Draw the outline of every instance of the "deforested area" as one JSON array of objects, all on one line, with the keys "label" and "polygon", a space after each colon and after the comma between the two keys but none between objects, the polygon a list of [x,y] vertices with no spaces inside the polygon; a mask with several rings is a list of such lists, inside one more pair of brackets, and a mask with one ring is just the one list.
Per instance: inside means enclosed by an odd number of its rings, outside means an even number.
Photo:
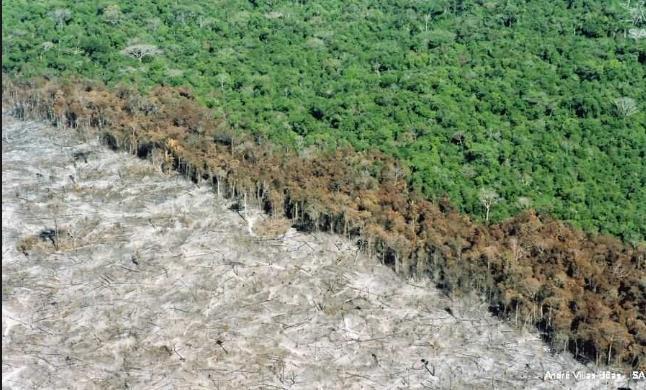
[{"label": "deforested area", "polygon": [[364,389],[377,388],[486,389],[605,389],[640,385],[620,379],[545,379],[545,374],[569,371],[584,375],[596,371],[593,365],[584,366],[567,354],[551,352],[530,327],[514,328],[490,315],[486,303],[472,296],[454,300],[435,288],[428,277],[400,277],[388,266],[358,250],[354,241],[322,231],[298,232],[281,221],[235,199],[222,199],[208,182],[191,183],[172,171],[164,173],[157,165],[101,146],[96,135],[83,135],[72,129],[3,117],[2,138],[2,290],[2,389],[81,388],[288,388],[301,389],[324,388]]}]

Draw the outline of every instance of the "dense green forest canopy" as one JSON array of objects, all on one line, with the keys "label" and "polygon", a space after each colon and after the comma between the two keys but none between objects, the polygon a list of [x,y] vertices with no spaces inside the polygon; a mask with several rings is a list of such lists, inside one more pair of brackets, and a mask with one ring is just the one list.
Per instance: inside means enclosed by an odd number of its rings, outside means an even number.
[{"label": "dense green forest canopy", "polygon": [[412,184],[433,200],[446,194],[461,210],[483,219],[501,220],[529,207],[547,212],[586,230],[615,234],[630,242],[643,241],[646,234],[646,2],[606,0],[513,1],[455,0],[419,1],[412,0],[248,1],[119,1],[11,0],[3,2],[3,72],[21,76],[82,77],[101,80],[110,85],[129,84],[144,89],[159,85],[190,86],[199,100],[240,131],[252,132],[258,141],[266,140],[307,153],[308,149],[350,146],[359,149],[377,148],[402,160],[402,174],[410,173]]}]

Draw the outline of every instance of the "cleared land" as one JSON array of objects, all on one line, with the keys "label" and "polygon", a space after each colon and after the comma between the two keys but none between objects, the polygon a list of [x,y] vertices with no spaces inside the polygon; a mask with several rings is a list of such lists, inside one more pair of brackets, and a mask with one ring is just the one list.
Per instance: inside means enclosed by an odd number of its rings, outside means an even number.
[{"label": "cleared land", "polygon": [[545,388],[608,389],[628,384],[621,380],[544,380],[545,372],[596,372],[575,362],[569,355],[551,354],[535,334],[512,329],[490,315],[478,299],[449,300],[424,280],[404,280],[381,264],[358,253],[353,243],[332,235],[299,233],[291,229],[279,237],[259,236],[246,220],[258,223],[265,217],[254,211],[235,213],[205,185],[199,186],[172,175],[162,175],[150,163],[104,149],[94,139],[81,143],[71,130],[56,129],[33,122],[17,122],[3,116],[2,176],[3,290],[3,388],[390,388]]}]

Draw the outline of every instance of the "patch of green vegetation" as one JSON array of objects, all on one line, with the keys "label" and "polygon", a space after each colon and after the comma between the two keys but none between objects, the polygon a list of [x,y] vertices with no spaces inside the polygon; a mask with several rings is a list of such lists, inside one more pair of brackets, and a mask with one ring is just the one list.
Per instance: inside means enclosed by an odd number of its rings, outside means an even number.
[{"label": "patch of green vegetation", "polygon": [[614,0],[523,1],[483,0],[394,1],[332,0],[323,2],[275,0],[231,1],[111,1],[93,2],[58,0],[31,1],[14,0],[3,2],[3,72],[24,76],[81,76],[104,81],[109,85],[128,84],[147,89],[155,85],[190,86],[200,101],[237,128],[294,148],[352,146],[357,149],[377,148],[406,162],[414,186],[433,199],[446,194],[463,211],[484,219],[489,207],[491,220],[500,220],[532,206],[589,231],[609,232],[633,243],[646,237],[646,57],[644,1],[625,3]]}]

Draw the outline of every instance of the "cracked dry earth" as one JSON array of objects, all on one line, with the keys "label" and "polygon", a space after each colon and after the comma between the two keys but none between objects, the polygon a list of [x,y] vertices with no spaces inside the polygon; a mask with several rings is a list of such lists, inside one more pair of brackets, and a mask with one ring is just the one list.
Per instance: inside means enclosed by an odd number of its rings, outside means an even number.
[{"label": "cracked dry earth", "polygon": [[[325,233],[308,234],[291,230],[278,239],[257,238],[241,215],[228,209],[229,202],[218,198],[206,184],[196,185],[176,175],[164,175],[146,161],[107,150],[94,139],[84,142],[71,130],[56,129],[38,122],[21,122],[3,116],[2,171],[2,389],[104,389],[127,388],[156,389],[227,389],[231,388],[296,389],[550,389],[554,388],[605,389],[625,385],[624,380],[544,380],[545,372],[579,371],[594,372],[565,354],[551,354],[534,333],[511,328],[486,312],[486,306],[473,298],[450,300],[424,280],[405,280],[395,275],[392,270],[358,253],[351,242]],[[261,214],[250,212],[248,220],[265,218]]]}]

